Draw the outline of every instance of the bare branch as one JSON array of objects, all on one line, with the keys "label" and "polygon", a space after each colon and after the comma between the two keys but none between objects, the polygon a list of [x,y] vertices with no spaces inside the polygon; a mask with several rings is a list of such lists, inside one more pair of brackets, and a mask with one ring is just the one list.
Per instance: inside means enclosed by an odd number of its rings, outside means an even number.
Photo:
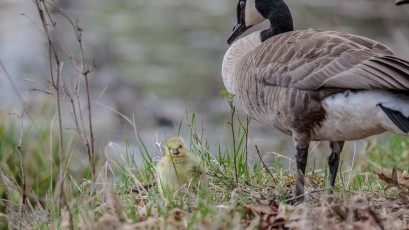
[{"label": "bare branch", "polygon": [[276,180],[276,178],[275,177],[268,168],[264,162],[262,158],[259,150],[257,145],[255,145],[256,151],[259,157],[261,162],[262,162],[263,166],[267,172],[272,178],[275,182]]},{"label": "bare branch", "polygon": [[237,115],[237,118],[240,125],[244,131],[245,133],[245,160],[246,164],[245,171],[246,183],[249,183],[248,165],[248,142],[249,126],[251,119],[251,117],[247,115],[246,120],[246,124],[244,125],[240,119],[240,117],[241,116]]},{"label": "bare branch", "polygon": [[237,187],[239,183],[238,178],[237,161],[237,156],[238,154],[236,150],[236,143],[234,125],[234,117],[236,110],[235,106],[233,105],[233,101],[228,101],[229,104],[231,109],[231,119],[229,124],[231,127],[232,136],[233,144],[233,152],[234,168],[236,185]]}]

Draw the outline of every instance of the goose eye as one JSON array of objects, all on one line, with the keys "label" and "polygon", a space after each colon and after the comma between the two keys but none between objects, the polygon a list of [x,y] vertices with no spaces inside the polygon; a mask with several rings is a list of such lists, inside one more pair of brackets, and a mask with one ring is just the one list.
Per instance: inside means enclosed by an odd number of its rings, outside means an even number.
[{"label": "goose eye", "polygon": [[241,7],[239,8],[244,8],[245,5],[245,1],[240,1],[239,5]]}]

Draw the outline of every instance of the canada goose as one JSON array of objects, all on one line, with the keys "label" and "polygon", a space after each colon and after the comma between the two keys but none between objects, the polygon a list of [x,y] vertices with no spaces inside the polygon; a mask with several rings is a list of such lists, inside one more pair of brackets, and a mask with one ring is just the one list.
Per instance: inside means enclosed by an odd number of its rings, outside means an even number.
[{"label": "canada goose", "polygon": [[409,0],[395,0],[395,4],[398,5],[406,4],[409,3]]},{"label": "canada goose", "polygon": [[[222,67],[222,77],[227,91],[235,95],[235,103],[239,104],[245,111],[258,121],[292,136],[297,152],[295,156],[297,171],[296,184],[294,196],[299,198],[304,192],[304,177],[310,141],[330,141],[331,154],[328,158],[329,170],[328,193],[332,192],[338,168],[340,155],[345,141],[357,140],[388,131],[408,136],[409,128],[409,62],[395,56],[391,50],[382,44],[367,38],[339,32],[319,30],[301,30],[293,31],[293,23],[291,13],[283,0],[239,0],[237,7],[237,22],[228,40],[231,45],[224,57]],[[252,33],[235,41],[243,33],[249,28],[267,19],[270,21],[270,28]]]},{"label": "canada goose", "polygon": [[163,197],[170,192],[172,194],[184,185],[190,186],[191,188],[196,189],[200,186],[204,187],[207,186],[208,178],[205,163],[195,156],[187,151],[187,147],[182,137],[174,137],[166,140],[166,154],[159,162],[157,166],[159,192]]}]

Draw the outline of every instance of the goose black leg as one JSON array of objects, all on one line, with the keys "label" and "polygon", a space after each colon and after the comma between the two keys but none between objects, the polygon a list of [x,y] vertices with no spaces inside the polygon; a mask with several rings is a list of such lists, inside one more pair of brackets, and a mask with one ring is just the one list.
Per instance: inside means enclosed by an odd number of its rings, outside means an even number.
[{"label": "goose black leg", "polygon": [[342,151],[344,145],[344,141],[331,141],[330,143],[331,153],[328,158],[329,171],[329,175],[327,187],[327,192],[328,194],[332,194],[339,165],[340,155]]},{"label": "goose black leg", "polygon": [[303,201],[304,199],[303,195],[304,193],[305,175],[308,153],[308,149],[310,141],[309,135],[294,135],[294,141],[296,146],[297,152],[295,156],[296,160],[297,171],[296,178],[296,184],[295,188],[294,197],[291,201],[290,203],[298,203]]}]

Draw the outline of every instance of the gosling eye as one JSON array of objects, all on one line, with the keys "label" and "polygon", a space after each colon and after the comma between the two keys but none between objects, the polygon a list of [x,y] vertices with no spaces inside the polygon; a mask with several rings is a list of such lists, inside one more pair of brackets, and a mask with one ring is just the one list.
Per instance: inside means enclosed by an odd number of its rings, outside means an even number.
[{"label": "gosling eye", "polygon": [[179,144],[179,148],[182,148],[184,146],[180,145]]}]

